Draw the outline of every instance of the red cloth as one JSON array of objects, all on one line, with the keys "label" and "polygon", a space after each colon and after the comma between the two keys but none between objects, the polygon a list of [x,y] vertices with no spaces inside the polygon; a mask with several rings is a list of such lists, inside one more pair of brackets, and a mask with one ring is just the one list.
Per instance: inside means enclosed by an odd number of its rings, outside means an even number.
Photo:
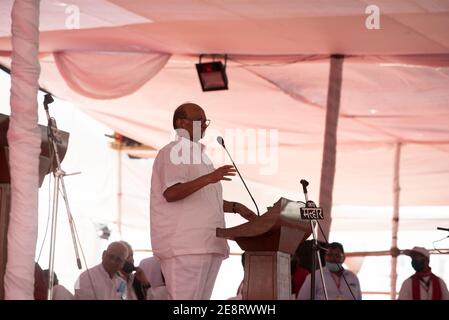
[{"label": "red cloth", "polygon": [[292,278],[292,293],[294,293],[296,297],[298,293],[304,282],[306,278],[310,273],[308,270],[302,267],[297,267],[294,272]]},{"label": "red cloth", "polygon": [[430,279],[429,279],[432,283],[432,300],[441,300],[442,298],[442,292],[440,282],[440,278],[430,272],[431,273],[423,273],[417,272],[411,277],[412,279],[412,292],[413,300],[421,300],[420,293],[420,282],[422,277],[426,276],[430,276]]}]

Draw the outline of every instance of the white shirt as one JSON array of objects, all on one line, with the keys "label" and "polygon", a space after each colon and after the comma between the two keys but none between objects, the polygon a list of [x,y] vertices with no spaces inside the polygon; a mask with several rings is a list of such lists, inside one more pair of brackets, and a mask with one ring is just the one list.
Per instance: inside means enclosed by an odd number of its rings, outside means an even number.
[{"label": "white shirt", "polygon": [[[404,281],[402,285],[398,296],[398,300],[413,300],[412,278],[409,278]],[[429,286],[427,286],[422,282],[420,282],[420,300],[432,300],[433,288],[432,281],[430,280],[430,276],[426,276],[428,277],[423,277],[424,282],[429,281]],[[442,292],[442,300],[449,300],[449,293],[446,284],[440,277],[439,281]]]},{"label": "white shirt", "polygon": [[162,286],[154,287],[150,287],[147,292],[147,300],[168,300],[169,296],[168,291],[165,285],[160,285]]},{"label": "white shirt", "polygon": [[98,265],[85,271],[80,275],[75,285],[75,299],[80,300],[120,300],[127,299],[128,292],[127,291],[127,285],[126,281],[117,275],[114,275],[112,280],[104,268],[102,264]]},{"label": "white shirt", "polygon": [[[152,245],[155,255],[162,259],[166,259],[176,256],[190,254],[207,254],[211,253],[220,254],[227,258],[229,252],[229,248],[225,239],[216,237],[216,228],[225,228],[223,206],[222,187],[220,182],[208,185],[195,192],[184,199],[168,203],[163,195],[164,190],[176,184],[188,182],[215,170],[210,160],[204,152],[204,145],[180,137],[175,141],[171,142],[160,150],[154,161],[151,183],[150,210],[151,237]],[[185,157],[183,164],[180,160],[180,156]],[[192,156],[194,160],[200,163],[192,163]]]},{"label": "white shirt", "polygon": [[[361,291],[359,281],[356,275],[352,272],[345,269],[343,272],[343,276],[340,277],[334,274],[327,268],[323,266],[323,275],[329,300],[355,300],[351,294],[352,292],[356,300],[361,300]],[[315,274],[315,300],[326,300],[325,296],[321,276],[319,268]],[[298,294],[297,300],[310,300],[311,274],[308,274]],[[344,276],[348,284],[344,281],[343,277]],[[351,291],[347,288],[349,284]]]},{"label": "white shirt", "polygon": [[160,286],[164,284],[164,282],[162,278],[161,268],[159,260],[154,256],[143,259],[139,264],[139,266],[143,271],[147,279],[150,283],[152,287],[156,287]]},{"label": "white shirt", "polygon": [[52,300],[72,300],[74,299],[74,295],[68,290],[63,286],[58,284],[59,285],[54,285],[53,290],[53,295]]}]

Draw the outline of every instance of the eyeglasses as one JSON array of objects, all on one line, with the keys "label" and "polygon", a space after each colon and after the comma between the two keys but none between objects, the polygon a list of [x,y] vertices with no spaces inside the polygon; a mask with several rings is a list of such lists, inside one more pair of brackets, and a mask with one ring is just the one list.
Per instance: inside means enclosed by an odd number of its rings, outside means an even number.
[{"label": "eyeglasses", "polygon": [[201,126],[209,127],[208,126],[210,125],[211,121],[210,119],[202,120],[204,119],[197,119],[181,118],[187,120],[194,122],[197,121],[201,121]]}]

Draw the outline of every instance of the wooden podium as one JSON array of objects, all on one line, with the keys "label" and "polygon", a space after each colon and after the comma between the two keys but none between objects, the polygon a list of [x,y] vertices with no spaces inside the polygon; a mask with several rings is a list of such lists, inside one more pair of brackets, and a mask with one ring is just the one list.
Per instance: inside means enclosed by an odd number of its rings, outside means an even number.
[{"label": "wooden podium", "polygon": [[[11,197],[10,185],[9,162],[9,150],[7,138],[7,133],[9,126],[9,116],[0,113],[0,300],[4,300],[4,285],[3,280],[6,267],[7,257],[7,233],[9,222],[9,217]],[[50,160],[53,153],[53,149],[48,140],[47,127],[39,125],[41,136],[41,153],[39,159],[39,188],[41,185],[46,175],[54,170],[57,165]],[[60,161],[62,161],[66,152],[68,143],[69,133],[59,130],[61,143],[57,145]]]},{"label": "wooden podium", "polygon": [[240,248],[245,251],[244,281],[243,288],[243,300],[291,300],[291,282],[290,257],[301,243],[311,235],[310,221],[300,219],[300,208],[306,205],[301,202],[296,202],[281,197],[267,212],[254,220],[232,228],[216,228],[216,236],[236,241]]}]

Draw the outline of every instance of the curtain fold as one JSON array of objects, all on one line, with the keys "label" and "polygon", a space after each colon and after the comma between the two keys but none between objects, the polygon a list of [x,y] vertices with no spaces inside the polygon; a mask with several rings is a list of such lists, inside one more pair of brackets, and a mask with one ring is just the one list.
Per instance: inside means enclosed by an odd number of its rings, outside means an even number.
[{"label": "curtain fold", "polygon": [[171,55],[163,53],[140,53],[118,52],[55,52],[54,56],[56,64],[60,73],[70,88],[79,94],[94,99],[112,99],[121,97],[132,94],[152,78],[165,66]]}]

